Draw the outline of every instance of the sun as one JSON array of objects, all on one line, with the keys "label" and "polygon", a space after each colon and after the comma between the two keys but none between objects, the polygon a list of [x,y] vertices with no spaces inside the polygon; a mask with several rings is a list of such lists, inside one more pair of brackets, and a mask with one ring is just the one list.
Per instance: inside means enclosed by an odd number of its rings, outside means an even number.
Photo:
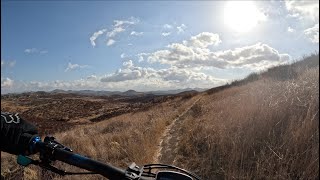
[{"label": "sun", "polygon": [[252,30],[255,28],[259,21],[265,19],[265,18],[264,14],[260,12],[253,2],[249,1],[228,1],[225,6],[224,11],[224,23],[229,27],[234,30],[238,32],[247,32]]}]

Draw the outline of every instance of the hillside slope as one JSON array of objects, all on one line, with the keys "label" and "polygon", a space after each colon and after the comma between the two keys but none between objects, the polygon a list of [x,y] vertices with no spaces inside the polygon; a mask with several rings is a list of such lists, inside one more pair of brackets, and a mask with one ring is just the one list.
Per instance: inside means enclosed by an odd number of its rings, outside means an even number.
[{"label": "hillside slope", "polygon": [[300,62],[290,65],[276,67],[260,74],[254,74],[242,81],[233,83],[223,90],[210,89],[195,106],[193,113],[189,113],[189,117],[185,117],[184,123],[180,131],[182,135],[179,144],[176,165],[193,170],[205,179],[315,179],[319,178],[319,55],[313,55]]},{"label": "hillside slope", "polygon": [[[188,93],[162,102],[144,110],[124,114],[114,117],[105,119],[99,122],[74,128],[64,132],[54,134],[58,141],[70,147],[76,152],[97,160],[125,168],[133,161],[140,165],[157,161],[171,163],[194,172],[204,179],[319,179],[319,55],[313,55],[294,64],[275,67],[259,74],[252,74],[243,80],[239,81],[198,94]],[[26,179],[48,179],[52,177],[56,179],[79,179],[79,177],[58,177],[48,173],[38,173],[40,169],[33,167],[27,167],[21,175]],[[18,169],[12,156],[5,154],[1,159],[1,174],[6,177]],[[57,166],[68,171],[78,171],[79,169],[58,163]],[[98,175],[81,176],[81,179],[103,179]]]}]

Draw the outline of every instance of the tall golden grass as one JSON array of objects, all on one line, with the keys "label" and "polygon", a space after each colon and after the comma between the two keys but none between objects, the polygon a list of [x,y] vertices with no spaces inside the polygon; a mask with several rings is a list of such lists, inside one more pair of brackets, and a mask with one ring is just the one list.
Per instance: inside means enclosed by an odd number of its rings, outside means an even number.
[{"label": "tall golden grass", "polygon": [[274,68],[265,73],[257,74],[258,78],[254,82],[240,84],[215,93],[210,92],[203,97],[194,110],[187,118],[183,126],[184,135],[179,145],[179,156],[176,161],[177,165],[193,170],[205,179],[319,179],[319,56],[314,56],[309,60],[295,64]]}]

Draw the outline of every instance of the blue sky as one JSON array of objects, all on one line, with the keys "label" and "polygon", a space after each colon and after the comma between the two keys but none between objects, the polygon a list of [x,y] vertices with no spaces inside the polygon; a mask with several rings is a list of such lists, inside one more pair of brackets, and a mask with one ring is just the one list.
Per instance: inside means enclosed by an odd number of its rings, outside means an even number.
[{"label": "blue sky", "polygon": [[170,2],[160,1],[70,1],[66,2],[60,1],[1,1],[1,93],[59,89],[72,90],[88,89],[97,90],[116,90],[125,91],[129,89],[140,91],[177,89],[190,87],[209,88],[221,85],[232,80],[242,78],[254,71],[261,71],[272,66],[293,61],[311,53],[318,52],[319,38],[319,1],[243,1],[239,2],[225,1],[174,1]]}]

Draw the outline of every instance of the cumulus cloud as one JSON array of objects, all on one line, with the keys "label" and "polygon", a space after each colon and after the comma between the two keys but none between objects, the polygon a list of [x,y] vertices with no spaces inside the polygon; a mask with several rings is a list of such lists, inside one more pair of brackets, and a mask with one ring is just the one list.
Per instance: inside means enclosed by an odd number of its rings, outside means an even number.
[{"label": "cumulus cloud", "polygon": [[275,49],[266,44],[260,43],[258,43],[253,45],[239,48],[236,48],[232,50],[220,51],[210,54],[211,58],[214,59],[214,58],[219,59],[226,63],[226,67],[247,67],[253,69],[263,69],[267,68],[271,66],[278,65],[289,61],[291,57],[287,54],[281,54]]},{"label": "cumulus cloud", "polygon": [[91,45],[94,47],[96,46],[95,40],[101,35],[105,33],[107,30],[108,29],[104,29],[100,30],[96,32],[94,32],[92,36],[90,38]]},{"label": "cumulus cloud", "polygon": [[144,61],[144,57],[150,54],[147,53],[140,53],[136,55],[138,58],[139,63],[140,62]]},{"label": "cumulus cloud", "polygon": [[27,48],[29,49],[25,49],[24,52],[27,54],[45,54],[49,52],[46,50],[40,50],[36,48]]},{"label": "cumulus cloud", "polygon": [[291,16],[301,18],[306,18],[310,19],[314,21],[318,21],[319,19],[319,1],[300,1],[294,0],[296,1],[289,0],[291,1],[286,0],[285,3],[287,9]]},{"label": "cumulus cloud", "polygon": [[146,77],[150,74],[152,74],[151,71],[153,71],[149,68],[134,67],[132,60],[130,60],[123,63],[123,68],[118,69],[115,73],[104,76],[106,77],[101,78],[101,82],[117,82],[122,81],[139,79],[145,77]]},{"label": "cumulus cloud", "polygon": [[72,70],[79,69],[87,68],[90,66],[86,65],[73,64],[69,62],[67,68],[66,67],[65,72],[67,72]]},{"label": "cumulus cloud", "polygon": [[1,78],[1,88],[11,88],[13,86],[14,82],[13,80],[7,77],[8,78]]},{"label": "cumulus cloud", "polygon": [[197,72],[193,69],[182,69],[174,66],[167,69],[163,69],[156,71],[156,74],[164,80],[164,81],[168,81],[172,83],[177,83],[181,85],[193,84],[194,85],[202,85],[208,83],[212,86],[217,84],[217,83],[221,84],[224,80],[212,77],[201,72]]},{"label": "cumulus cloud", "polygon": [[221,43],[221,41],[218,34],[211,33],[207,32],[203,32],[195,36],[193,36],[187,41],[183,41],[183,45],[184,44],[191,47],[201,48],[205,48],[211,45],[217,45]]},{"label": "cumulus cloud", "polygon": [[181,24],[181,25],[177,27],[177,31],[178,29],[177,33],[179,34],[184,32],[187,27],[185,24]]},{"label": "cumulus cloud", "polygon": [[[62,81],[60,80],[40,82],[41,81],[23,82],[11,83],[12,89],[9,91],[37,91],[41,90],[48,91],[55,89],[74,90],[88,89],[97,90],[121,90],[134,89],[139,91],[164,90],[182,88],[192,88],[201,87],[206,88],[224,84],[227,81],[223,79],[218,79],[192,68],[186,68],[182,69],[174,66],[168,68],[156,69],[149,67],[141,67],[134,64],[132,60],[128,60],[121,65],[123,66],[113,73],[102,76],[91,75],[81,79],[70,81]],[[8,87],[11,81],[7,79],[2,79],[2,86]],[[80,65],[70,64],[69,65],[70,69],[75,68],[79,68]],[[9,92],[8,88],[4,91]]]},{"label": "cumulus cloud", "polygon": [[181,43],[174,43],[167,46],[168,49],[164,49],[153,52],[142,56],[146,59],[151,63],[155,63],[166,64],[177,67],[181,68],[202,67],[213,67],[222,69],[231,68],[249,68],[253,70],[261,70],[267,68],[271,66],[278,65],[286,62],[290,60],[290,55],[283,53],[285,54],[280,53],[275,49],[266,44],[261,43],[257,43],[253,45],[227,50],[221,51],[213,51],[207,48],[211,45],[218,45],[221,41],[217,34],[207,33],[199,33],[201,34],[192,37],[188,40]]},{"label": "cumulus cloud", "polygon": [[109,46],[113,45],[116,41],[112,39],[109,39],[106,44],[108,45],[106,46]]},{"label": "cumulus cloud", "polygon": [[86,78],[88,80],[97,80],[99,78],[95,75],[91,75]]},{"label": "cumulus cloud", "polygon": [[305,30],[304,29],[304,34],[309,38],[312,43],[319,43],[319,24],[315,24],[314,26]]},{"label": "cumulus cloud", "polygon": [[130,34],[130,35],[135,36],[141,36],[145,33],[141,32],[132,31]]},{"label": "cumulus cloud", "polygon": [[205,74],[201,72],[197,72],[191,69],[181,69],[177,67],[169,67],[171,68],[157,70],[152,68],[145,68],[134,65],[132,60],[123,63],[123,66],[114,73],[106,75],[101,78],[101,82],[106,83],[117,83],[117,84],[130,81],[130,84],[137,85],[136,83],[141,83],[145,85],[150,83],[153,85],[154,82],[158,82],[158,86],[175,88],[179,88],[184,87],[184,88],[192,86],[195,87],[211,87],[218,84],[224,84],[225,80],[215,78],[211,76]]}]

